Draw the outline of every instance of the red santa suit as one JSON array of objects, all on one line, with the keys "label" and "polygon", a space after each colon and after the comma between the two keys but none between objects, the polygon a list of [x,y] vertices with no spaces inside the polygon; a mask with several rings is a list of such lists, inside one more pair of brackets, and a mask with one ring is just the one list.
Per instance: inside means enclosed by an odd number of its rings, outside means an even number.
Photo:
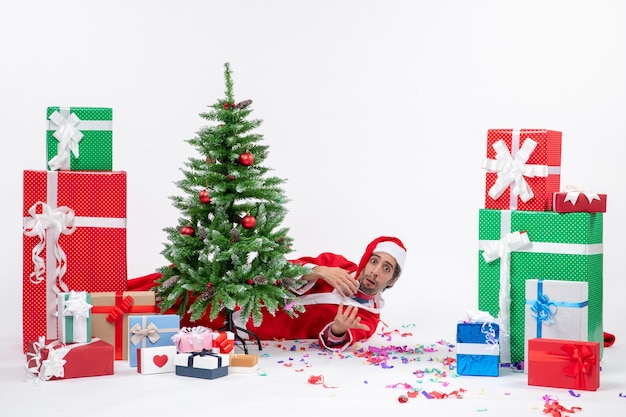
[{"label": "red santa suit", "polygon": [[[323,348],[340,351],[361,340],[369,338],[375,333],[380,319],[380,312],[384,305],[384,300],[380,292],[371,297],[359,291],[355,297],[343,297],[330,285],[320,278],[308,282],[301,287],[292,290],[301,304],[305,307],[305,312],[299,313],[297,317],[290,317],[286,311],[280,310],[273,315],[265,310],[260,327],[255,327],[251,318],[244,325],[240,322],[237,310],[233,315],[233,324],[255,334],[260,340],[287,339],[317,339]],[[347,271],[356,279],[365,266],[375,249],[390,253],[402,269],[407,252],[401,241],[396,238],[382,236],[370,242],[358,265],[337,254],[326,252],[314,257],[301,257],[290,262],[311,267],[319,266],[338,267]],[[369,330],[351,328],[342,338],[332,335],[330,328],[338,311],[338,307],[341,302],[346,306],[357,306],[360,323],[368,326]],[[212,321],[208,321],[208,314],[192,323],[187,315],[181,318],[181,326],[205,326],[216,330],[224,325],[224,317],[219,317]],[[154,280],[159,278],[160,274],[153,274],[129,281],[129,290],[145,290],[154,288]],[[244,331],[238,334],[243,338],[248,336]]]},{"label": "red santa suit", "polygon": [[[298,302],[304,306],[306,312],[298,313],[298,317],[290,317],[286,311],[280,309],[273,317],[269,312],[264,312],[262,322],[259,327],[255,327],[250,319],[245,326],[246,330],[255,333],[261,340],[284,339],[318,339],[321,346],[327,349],[342,350],[360,340],[370,338],[376,330],[380,319],[380,312],[384,305],[383,297],[379,293],[372,297],[359,292],[355,297],[343,297],[331,286],[322,279],[310,281],[303,286],[292,291],[297,295]],[[351,305],[358,307],[358,315],[361,319],[361,323],[368,326],[370,330],[356,329],[349,329],[345,337],[334,339],[329,330],[338,311],[338,306],[342,301],[345,307]],[[346,270],[356,279],[357,265],[340,255],[327,252],[315,257],[305,257],[294,260],[292,262],[311,267],[318,266],[339,267]],[[234,319],[235,323],[240,323],[235,312]]]}]

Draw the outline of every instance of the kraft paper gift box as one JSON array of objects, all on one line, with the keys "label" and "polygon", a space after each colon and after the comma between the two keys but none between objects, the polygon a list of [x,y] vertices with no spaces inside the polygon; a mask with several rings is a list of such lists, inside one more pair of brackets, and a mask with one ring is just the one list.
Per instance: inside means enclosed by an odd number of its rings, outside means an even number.
[{"label": "kraft paper gift box", "polygon": [[600,347],[602,343],[542,338],[536,338],[528,340],[528,385],[592,391],[596,391],[600,385]]},{"label": "kraft paper gift box", "polygon": [[229,354],[229,374],[256,374],[258,367],[258,355],[248,354]]},{"label": "kraft paper gift box", "polygon": [[553,202],[554,211],[562,213],[577,212],[606,212],[607,196],[608,195],[595,193],[583,187],[567,186],[564,191],[554,193]]},{"label": "kraft paper gift box", "polygon": [[603,342],[603,213],[567,213],[479,209],[478,292],[478,308],[500,319],[501,363],[524,361],[525,336],[525,282],[529,279],[537,279],[588,282],[588,341]]},{"label": "kraft paper gift box", "polygon": [[120,291],[118,292],[111,292],[91,293],[92,299],[92,330],[93,336],[101,338],[114,346],[114,360],[128,360],[128,337],[129,333],[128,326],[128,317],[133,316],[151,314],[156,314],[158,309],[156,304],[154,291]]},{"label": "kraft paper gift box", "polygon": [[112,171],[112,108],[82,107],[47,107],[46,127],[47,167],[51,170],[75,170]]},{"label": "kraft paper gift box", "polygon": [[175,346],[172,338],[180,329],[180,316],[171,314],[158,314],[154,315],[150,315],[128,316],[128,343],[127,347],[128,351],[127,355],[130,367],[137,367],[137,349],[141,348],[161,346]]},{"label": "kraft paper gift box", "polygon": [[37,381],[41,381],[109,375],[114,375],[113,346],[99,339],[95,338],[88,342],[82,343],[64,344],[56,340],[48,341],[43,336],[38,339],[27,343],[26,355],[28,372]]},{"label": "kraft paper gift box", "polygon": [[545,129],[489,129],[487,135],[487,151],[482,166],[486,171],[485,190],[485,209],[548,211],[552,209],[553,194],[560,189],[561,144],[562,132]]},{"label": "kraft paper gift box", "polygon": [[[587,341],[588,333],[588,282],[577,282],[550,280],[531,279],[526,281],[525,338],[525,354],[527,359],[528,352],[527,343],[530,338],[541,338]],[[527,373],[527,367],[523,370]]]},{"label": "kraft paper gift box", "polygon": [[85,291],[79,292],[72,291],[68,293],[60,293],[58,297],[58,340],[63,343],[87,342],[92,340],[91,309],[91,295]]},{"label": "kraft paper gift box", "polygon": [[176,356],[176,366],[175,371],[176,375],[208,379],[214,379],[228,375],[229,367],[229,355],[213,353],[206,350],[200,352],[184,353],[178,353]]},{"label": "kraft paper gift box", "polygon": [[177,351],[175,346],[169,346],[148,347],[137,349],[137,371],[141,374],[150,374],[171,373],[175,373],[175,359]]},{"label": "kraft paper gift box", "polygon": [[178,353],[198,352],[204,349],[208,350],[212,350],[213,346],[213,336],[215,332],[209,328],[204,326],[196,326],[194,327],[182,327],[172,338],[172,342],[176,345]]},{"label": "kraft paper gift box", "polygon": [[23,175],[23,314],[23,345],[44,335],[49,339],[57,339],[57,320],[56,316],[57,294],[61,292],[78,291],[96,292],[125,290],[127,286],[126,229],[126,172],[40,171],[24,170]]},{"label": "kraft paper gift box", "polygon": [[499,369],[500,365],[499,354],[499,324],[491,322],[465,322],[461,323],[457,323],[456,346],[457,370],[458,375],[481,376],[499,376]]}]

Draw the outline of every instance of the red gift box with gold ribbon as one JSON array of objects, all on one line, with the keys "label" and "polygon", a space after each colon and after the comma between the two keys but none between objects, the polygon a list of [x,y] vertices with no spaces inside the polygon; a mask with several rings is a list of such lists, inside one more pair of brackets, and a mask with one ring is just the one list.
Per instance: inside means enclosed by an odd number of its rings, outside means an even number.
[{"label": "red gift box with gold ribbon", "polygon": [[99,292],[108,291],[122,291],[127,289],[126,228],[126,173],[122,171],[42,171],[24,170],[23,177],[23,346],[25,352],[26,344],[44,334],[47,339],[57,339],[56,305],[58,293],[73,291]]},{"label": "red gift box with gold ribbon", "polygon": [[136,315],[157,314],[155,295],[154,291],[125,291],[123,292],[109,292],[91,293],[92,305],[92,335],[101,339],[109,343],[114,346],[114,356],[115,360],[128,360],[128,315]]},{"label": "red gift box with gold ribbon", "polygon": [[595,391],[600,387],[600,342],[591,342],[572,340],[534,338],[528,340],[528,361],[526,365],[528,370],[528,385],[560,388]]}]

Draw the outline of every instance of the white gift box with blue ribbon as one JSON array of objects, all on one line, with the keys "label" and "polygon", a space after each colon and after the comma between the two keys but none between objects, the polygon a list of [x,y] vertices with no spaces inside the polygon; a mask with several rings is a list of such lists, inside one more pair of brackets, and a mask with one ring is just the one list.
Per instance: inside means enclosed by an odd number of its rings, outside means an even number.
[{"label": "white gift box with blue ribbon", "polygon": [[580,282],[534,279],[530,279],[525,282],[525,363],[527,363],[528,348],[528,339],[539,338],[569,340],[588,341],[588,282]]}]

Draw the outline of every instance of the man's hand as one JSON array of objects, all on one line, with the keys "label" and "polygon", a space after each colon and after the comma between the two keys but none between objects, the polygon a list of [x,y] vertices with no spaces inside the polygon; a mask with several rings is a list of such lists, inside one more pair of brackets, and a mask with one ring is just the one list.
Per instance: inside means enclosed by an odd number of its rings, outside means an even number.
[{"label": "man's hand", "polygon": [[343,297],[350,297],[356,294],[358,287],[358,283],[353,276],[343,269],[338,267],[317,266],[311,271],[316,275],[320,276],[323,280],[336,289],[339,294]]},{"label": "man's hand", "polygon": [[348,306],[344,308],[343,302],[338,305],[338,310],[330,330],[336,336],[342,336],[348,329],[353,328],[369,331],[370,329],[368,325],[360,323],[361,319],[358,315],[358,306]]}]

